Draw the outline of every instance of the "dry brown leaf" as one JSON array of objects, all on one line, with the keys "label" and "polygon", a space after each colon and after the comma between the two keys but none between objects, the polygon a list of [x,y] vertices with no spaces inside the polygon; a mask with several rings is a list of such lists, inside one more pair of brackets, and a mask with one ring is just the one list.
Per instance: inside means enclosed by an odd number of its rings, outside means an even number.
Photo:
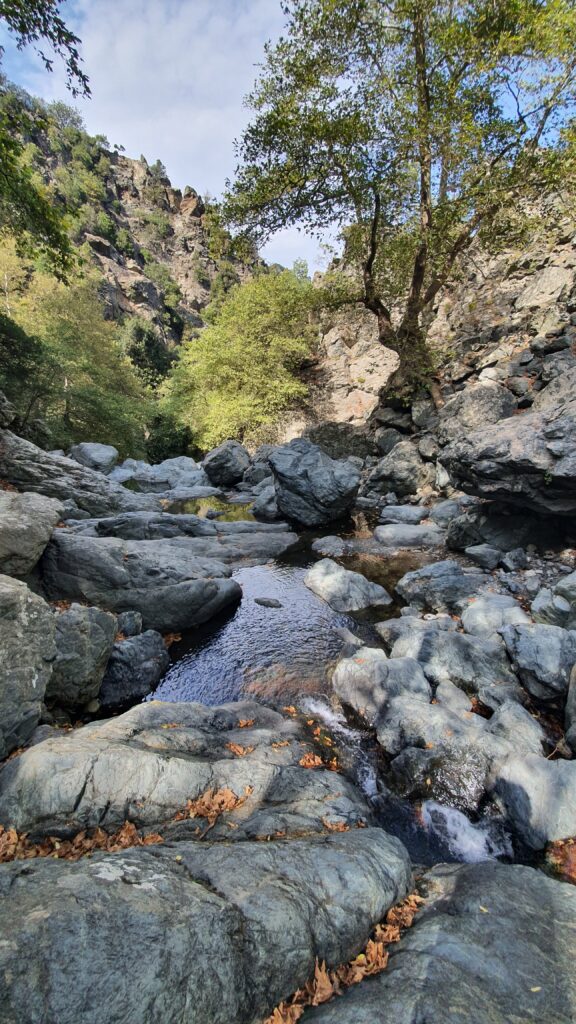
[{"label": "dry brown leaf", "polygon": [[75,861],[98,850],[106,852],[114,852],[136,846],[143,846],[163,843],[163,838],[155,832],[142,837],[133,823],[126,821],[116,833],[109,834],[99,827],[90,834],[84,829],[70,840],[63,840],[50,836],[36,843],[31,842],[26,833],[18,834],[15,829],[5,829],[0,825],[0,862],[7,862],[17,859],[54,858]]},{"label": "dry brown leaf", "polygon": [[332,822],[325,818],[323,818],[322,821],[325,827],[329,832],[333,832],[337,833],[346,832],[350,830],[350,826],[349,826],[343,822]]},{"label": "dry brown leaf", "polygon": [[295,706],[291,705],[283,707],[283,711],[292,716],[294,716],[297,714],[297,710]]},{"label": "dry brown leaf", "polygon": [[171,632],[163,635],[163,641],[166,648],[168,648],[173,644],[181,640],[182,638],[182,634],[177,632]]},{"label": "dry brown leaf", "polygon": [[302,757],[299,761],[300,766],[307,768],[323,767],[323,761],[319,756],[309,752]]},{"label": "dry brown leaf", "polygon": [[248,786],[245,789],[245,795],[241,797],[237,796],[232,790],[225,788],[217,790],[209,789],[195,800],[188,800],[185,809],[179,812],[174,816],[174,820],[182,820],[200,817],[207,819],[210,828],[215,824],[220,815],[226,812],[230,812],[244,804],[253,791],[252,787]]},{"label": "dry brown leaf", "polygon": [[179,728],[181,724],[177,722],[168,722],[170,723],[165,723],[160,726],[160,728],[165,730]]},{"label": "dry brown leaf", "polygon": [[254,718],[250,719],[240,719],[238,723],[238,728],[249,728],[254,724],[255,720]]},{"label": "dry brown leaf", "polygon": [[286,747],[290,745],[290,741],[286,740],[284,741],[277,741],[272,743],[271,745],[273,749],[278,749]]},{"label": "dry brown leaf", "polygon": [[254,746],[244,746],[230,742],[226,744],[226,748],[230,750],[234,755],[238,757],[242,757],[254,751]]}]

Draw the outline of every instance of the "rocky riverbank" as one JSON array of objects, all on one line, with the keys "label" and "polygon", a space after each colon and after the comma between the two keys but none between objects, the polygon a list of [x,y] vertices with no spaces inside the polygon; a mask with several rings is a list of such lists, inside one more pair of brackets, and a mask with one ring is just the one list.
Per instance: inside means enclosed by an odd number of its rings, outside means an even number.
[{"label": "rocky riverbank", "polygon": [[[316,960],[334,967],[357,955],[390,908],[418,885],[425,901],[413,924],[392,950],[388,970],[303,1018],[328,1022],[461,1020],[473,1001],[477,1021],[572,1020],[575,1001],[570,982],[576,895],[570,885],[544,872],[549,846],[576,834],[576,594],[574,421],[572,327],[566,326],[510,348],[496,340],[475,353],[468,384],[437,409],[424,401],[407,410],[382,407],[373,440],[381,454],[337,459],[305,438],[251,455],[233,440],[208,454],[201,465],[184,457],[153,466],[119,458],[112,447],[85,443],[67,453],[47,453],[11,433],[11,409],[0,406],[0,646],[2,651],[0,809],[0,885],[13,902],[1,925],[2,1020],[205,1022],[260,1022],[311,978]],[[139,702],[154,691],[171,662],[167,646],[245,600],[236,572],[287,557],[305,544],[309,563],[302,585],[337,613],[351,616],[331,678],[331,705],[375,750],[373,792],[359,789],[340,733],[310,708],[310,691],[208,707],[194,702]],[[478,823],[493,822],[511,838],[506,863],[418,867],[399,840],[388,834],[379,810],[382,799],[420,814],[437,805]],[[54,845],[102,832],[114,836],[127,820],[138,833],[140,846],[65,860]],[[528,364],[542,387],[518,401],[519,380]],[[409,554],[414,567],[390,579],[390,564]],[[361,533],[345,526],[346,518],[359,510],[368,517]],[[222,510],[245,505],[251,518],[228,521]],[[21,835],[53,854],[33,858]],[[189,510],[200,500],[214,503],[203,517]],[[275,600],[268,599],[272,632]]]}]

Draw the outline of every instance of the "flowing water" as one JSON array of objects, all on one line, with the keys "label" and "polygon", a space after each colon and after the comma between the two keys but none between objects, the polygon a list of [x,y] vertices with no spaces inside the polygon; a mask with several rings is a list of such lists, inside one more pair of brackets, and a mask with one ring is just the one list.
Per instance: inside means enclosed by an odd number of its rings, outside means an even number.
[{"label": "flowing water", "polygon": [[[303,534],[298,549],[262,566],[240,568],[233,576],[242,586],[243,599],[235,609],[221,614],[171,647],[172,664],[152,697],[165,701],[196,701],[212,705],[252,697],[277,704],[296,703],[302,712],[322,722],[335,738],[344,770],[363,791],[381,825],[405,844],[415,863],[432,864],[442,861],[475,861],[512,856],[510,841],[497,820],[485,819],[473,824],[463,813],[429,800],[418,808],[389,792],[382,779],[382,753],[371,733],[352,728],[341,710],[331,699],[330,677],[344,645],[343,635],[348,630],[372,647],[381,645],[373,627],[374,616],[338,614],[304,585],[304,576],[316,559],[310,547],[313,536]],[[392,590],[400,577],[426,560],[424,553],[413,551],[386,559],[362,554],[345,560],[347,566]],[[181,510],[204,514],[217,511],[223,519],[253,519],[247,506],[228,506],[208,498],[199,508]],[[342,534],[349,538],[368,536],[370,524],[362,519]],[[397,614],[396,607],[378,610],[376,620]]]}]

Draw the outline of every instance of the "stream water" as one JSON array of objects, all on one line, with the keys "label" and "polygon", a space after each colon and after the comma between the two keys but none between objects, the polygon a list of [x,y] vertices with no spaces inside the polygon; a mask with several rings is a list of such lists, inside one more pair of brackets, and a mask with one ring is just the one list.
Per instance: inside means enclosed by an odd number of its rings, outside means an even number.
[{"label": "stream water", "polygon": [[[384,784],[381,771],[382,754],[372,735],[352,727],[331,695],[330,677],[344,645],[343,632],[349,630],[371,646],[380,646],[372,615],[339,614],[305,587],[304,576],[316,559],[310,547],[313,537],[304,533],[297,548],[282,558],[260,566],[240,568],[234,574],[244,594],[238,607],[217,617],[174,644],[171,649],[172,664],[152,697],[165,701],[196,701],[213,705],[251,697],[277,704],[294,703],[305,713],[324,723],[337,741],[344,770],[363,791],[383,827],[403,841],[415,863],[430,864],[448,860],[471,861],[513,856],[510,841],[497,820],[487,819],[474,823],[456,809],[428,801],[418,808],[392,794]],[[386,586],[391,593],[399,577],[425,560],[422,552],[410,552],[385,560],[361,556],[347,561],[347,566]],[[248,507],[218,505],[219,519],[253,519]],[[349,538],[368,536],[371,524],[362,517],[342,533]],[[399,613],[392,605],[375,616],[379,620]],[[181,509],[203,514],[215,505],[211,500],[200,509]]]}]

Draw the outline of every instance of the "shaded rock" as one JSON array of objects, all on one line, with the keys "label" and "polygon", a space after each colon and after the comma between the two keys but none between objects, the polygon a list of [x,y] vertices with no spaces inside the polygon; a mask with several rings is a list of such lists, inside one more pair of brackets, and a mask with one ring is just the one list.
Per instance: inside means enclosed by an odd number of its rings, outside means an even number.
[{"label": "shaded rock", "polygon": [[543,700],[552,700],[567,693],[571,669],[576,662],[576,631],[568,631],[556,626],[543,624],[520,624],[506,626],[501,631],[509,656],[525,687],[534,696]]},{"label": "shaded rock", "polygon": [[432,482],[434,478],[433,470],[428,463],[424,462],[418,451],[417,447],[411,442],[407,440],[399,443],[382,459],[370,473],[367,479],[367,486],[370,490],[382,494],[393,491],[400,496],[406,496],[416,494],[419,490]]},{"label": "shaded rock", "polygon": [[483,568],[490,570],[496,568],[500,561],[502,554],[500,550],[487,544],[480,544],[466,547],[465,552],[471,561]]},{"label": "shaded rock", "polygon": [[470,432],[483,428],[488,425],[495,424],[512,415],[516,408],[516,400],[508,389],[497,384],[481,384],[468,387],[447,401],[439,412],[439,423],[437,429],[437,435],[442,443],[465,436]]},{"label": "shaded rock", "polygon": [[[159,500],[151,495],[137,495],[110,481],[102,478],[102,474],[82,466],[67,458],[52,455],[8,431],[2,431],[0,435],[0,476],[23,491],[29,490],[67,502],[92,516],[106,516],[121,512],[142,509],[161,509]],[[71,518],[72,508],[65,514]]]},{"label": "shaded rock", "polygon": [[378,543],[386,547],[434,547],[443,544],[445,533],[435,525],[413,525],[391,524],[377,527],[374,532],[374,536]]},{"label": "shaded rock", "polygon": [[243,483],[250,485],[252,487],[260,483],[264,480],[271,476],[271,468],[269,462],[269,456],[274,450],[276,446],[265,444],[259,447],[254,454],[250,465],[243,475]]},{"label": "shaded rock", "polygon": [[4,394],[0,391],[0,428],[5,428],[10,427],[17,417],[17,412],[14,406],[8,400]]},{"label": "shaded rock", "polygon": [[261,490],[252,507],[253,514],[259,519],[270,521],[280,518],[280,513],[276,498],[276,491],[273,484]]},{"label": "shaded rock", "polygon": [[62,502],[32,492],[22,493],[0,490],[0,572],[10,575],[24,576],[30,573],[39,560],[63,511]]},{"label": "shaded rock", "polygon": [[441,612],[460,613],[468,604],[471,597],[476,596],[486,583],[484,575],[479,569],[463,570],[459,563],[451,560],[444,560],[405,574],[396,586],[396,592],[409,604],[417,608]]},{"label": "shaded rock", "polygon": [[388,969],[380,975],[351,988],[340,998],[307,1013],[310,1024],[439,1024],[460,1024],[467,1020],[476,1024],[510,1024],[514,1019],[525,1024],[566,1024],[571,1018],[576,997],[576,984],[572,970],[572,929],[576,906],[576,890],[529,867],[488,862],[470,865],[441,865],[423,876],[429,897],[413,926],[398,943],[391,946]]},{"label": "shaded rock", "polygon": [[528,566],[528,561],[526,553],[524,549],[520,547],[511,550],[504,554],[500,563],[502,567],[505,571],[513,572],[519,569],[524,569]]},{"label": "shaded rock", "polygon": [[403,440],[403,435],[397,430],[392,427],[379,427],[374,434],[374,441],[378,451],[382,457],[387,455],[397,444]]},{"label": "shaded rock", "polygon": [[386,607],[394,602],[384,587],[369,581],[361,574],[347,570],[329,558],[325,558],[315,564],[309,571],[304,580],[305,585],[337,611],[343,612],[356,611],[371,607]]},{"label": "shaded rock", "polygon": [[517,680],[511,669],[502,645],[493,641],[452,632],[432,629],[428,631],[421,631],[399,637],[392,648],[391,656],[413,658],[421,664],[427,678],[435,685],[445,682],[452,682],[471,696],[478,696],[488,707],[495,708],[505,701],[518,698],[521,693]]},{"label": "shaded rock", "polygon": [[134,540],[157,540],[177,538],[201,538],[238,537],[241,544],[244,535],[259,535],[265,545],[267,535],[276,535],[285,534],[288,528],[286,524],[264,524],[246,520],[231,522],[220,522],[192,514],[154,513],[129,513],[109,518],[74,521],[68,526],[69,533],[82,534],[97,537],[113,537]]},{"label": "shaded rock", "polygon": [[381,524],[408,524],[412,525],[419,524],[427,515],[429,510],[421,506],[407,505],[399,505],[397,506],[388,506],[381,510],[380,517]]},{"label": "shaded rock", "polygon": [[51,677],[46,690],[46,699],[65,707],[78,707],[86,704],[97,696],[114,643],[117,628],[117,620],[115,616],[97,607],[87,607],[73,603],[70,608],[56,614],[56,654]]},{"label": "shaded rock", "polygon": [[193,540],[161,541],[125,541],[113,538],[95,538],[71,535],[60,530],[45,552],[42,563],[43,579],[47,593],[56,598],[65,598],[99,606],[115,612],[135,610],[141,613],[145,627],[163,631],[187,629],[206,621],[223,608],[240,599],[242,590],[235,581],[227,579],[231,572],[222,562],[199,554]]},{"label": "shaded rock", "polygon": [[447,535],[447,546],[454,550],[464,550],[473,545],[487,544],[504,552],[518,549],[518,545],[534,544],[540,547],[548,542],[551,525],[549,521],[528,515],[503,513],[490,504],[483,503],[453,519],[448,526]]},{"label": "shaded rock", "polygon": [[536,621],[559,626],[565,629],[571,630],[576,629],[576,571],[560,579],[552,589],[544,588],[539,591],[530,607]]},{"label": "shaded rock", "polygon": [[31,592],[25,584],[5,576],[0,576],[0,648],[3,668],[0,674],[0,760],[29,739],[40,720],[41,707],[56,651],[54,643],[55,622],[51,609],[42,599]]},{"label": "shaded rock", "polygon": [[117,618],[117,631],[127,637],[139,635],[142,631],[142,617],[140,613],[133,610],[129,610],[119,614]]},{"label": "shaded rock", "polygon": [[118,461],[119,457],[119,453],[117,449],[111,445],[97,443],[83,442],[71,447],[68,452],[68,458],[72,459],[85,467],[107,474],[112,470]]},{"label": "shaded rock", "polygon": [[507,625],[529,623],[530,619],[516,600],[508,595],[485,593],[469,604],[462,613],[462,625],[467,633],[482,637],[489,637]]},{"label": "shaded rock", "polygon": [[250,466],[250,457],[248,452],[238,441],[228,440],[208,453],[205,457],[202,466],[210,481],[217,486],[232,486],[240,481]]},{"label": "shaded rock", "polygon": [[298,439],[272,452],[269,460],[275,477],[276,497],[279,510],[290,519],[305,526],[315,526],[324,524],[342,517],[350,510],[357,494],[360,480],[360,470],[348,460],[335,461],[306,439]]},{"label": "shaded rock", "polygon": [[505,814],[508,822],[524,842],[533,849],[542,849],[550,841],[574,835],[576,831],[576,762],[560,760],[552,761],[535,756],[512,756],[497,767],[491,778],[490,787],[493,796]]},{"label": "shaded rock", "polygon": [[273,598],[268,598],[262,597],[260,598],[255,598],[255,603],[263,607],[272,608],[276,609],[283,607],[282,603],[278,600]]},{"label": "shaded rock", "polygon": [[439,502],[431,507],[428,511],[429,518],[437,525],[445,529],[452,520],[463,514],[467,506],[475,503],[477,500],[469,496],[463,496],[456,499],[449,499]]},{"label": "shaded rock", "polygon": [[386,706],[395,697],[401,695],[409,696],[414,695],[425,702],[430,700],[432,691],[420,666],[414,659],[406,658],[388,659],[383,651],[375,648],[361,647],[349,657],[343,658],[337,665],[332,680],[333,689],[341,701],[352,709],[372,727],[376,725]]},{"label": "shaded rock", "polygon": [[98,695],[100,704],[106,708],[122,706],[146,696],[153,690],[170,664],[170,659],[161,634],[152,630],[148,630],[138,635],[128,638],[114,645],[102,682]]}]

